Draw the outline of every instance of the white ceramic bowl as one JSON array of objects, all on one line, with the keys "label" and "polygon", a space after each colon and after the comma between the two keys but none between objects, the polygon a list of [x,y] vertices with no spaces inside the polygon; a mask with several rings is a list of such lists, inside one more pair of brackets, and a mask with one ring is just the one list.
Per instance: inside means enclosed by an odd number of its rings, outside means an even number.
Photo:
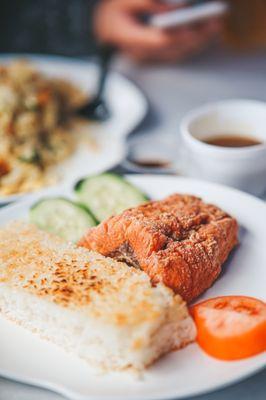
[{"label": "white ceramic bowl", "polygon": [[[200,178],[232,186],[237,188],[260,196],[266,189],[266,103],[253,100],[227,100],[204,106],[187,114],[181,122],[181,133],[185,148],[187,171],[189,176]],[[215,146],[203,142],[204,139],[215,136],[226,135],[230,136],[232,134],[251,137],[258,140],[263,143],[257,145],[248,147],[230,148]]]}]

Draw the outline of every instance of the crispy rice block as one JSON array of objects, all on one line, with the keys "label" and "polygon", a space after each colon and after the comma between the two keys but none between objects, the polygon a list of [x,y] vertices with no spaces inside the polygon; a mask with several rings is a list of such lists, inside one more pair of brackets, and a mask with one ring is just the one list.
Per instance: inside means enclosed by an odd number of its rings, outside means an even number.
[{"label": "crispy rice block", "polygon": [[0,231],[0,312],[5,316],[74,353],[101,369],[114,370],[130,369],[141,370],[169,351],[183,347],[195,338],[195,326],[181,297],[160,283],[156,288],[152,286],[148,277],[145,273],[86,249],[77,247],[25,223],[14,223]]}]

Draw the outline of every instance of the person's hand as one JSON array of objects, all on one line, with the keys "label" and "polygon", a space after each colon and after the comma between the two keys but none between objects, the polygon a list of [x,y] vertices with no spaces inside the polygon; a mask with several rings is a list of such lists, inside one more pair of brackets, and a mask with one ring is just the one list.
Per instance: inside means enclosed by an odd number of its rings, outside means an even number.
[{"label": "person's hand", "polygon": [[184,27],[172,29],[161,29],[150,26],[142,22],[140,16],[146,14],[153,14],[167,11],[174,8],[158,0],[102,0],[96,9],[94,21],[94,29],[99,42],[111,44],[130,57],[139,61],[166,62],[180,61],[188,58],[200,52],[209,46],[217,37],[221,33],[222,25],[220,20],[216,19],[209,19],[203,22]]}]

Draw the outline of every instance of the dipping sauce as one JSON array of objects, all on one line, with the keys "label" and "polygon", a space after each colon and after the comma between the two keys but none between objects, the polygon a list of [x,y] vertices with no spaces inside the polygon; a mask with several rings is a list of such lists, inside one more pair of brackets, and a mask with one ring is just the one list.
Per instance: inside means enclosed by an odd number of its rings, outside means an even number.
[{"label": "dipping sauce", "polygon": [[242,147],[247,147],[262,144],[262,142],[252,137],[236,135],[221,135],[217,136],[212,136],[206,139],[202,140],[205,143],[212,145],[223,147],[237,148]]},{"label": "dipping sauce", "polygon": [[147,159],[148,160],[142,159],[132,159],[134,160],[129,160],[138,166],[144,168],[169,168],[171,164],[170,162],[165,160]]}]

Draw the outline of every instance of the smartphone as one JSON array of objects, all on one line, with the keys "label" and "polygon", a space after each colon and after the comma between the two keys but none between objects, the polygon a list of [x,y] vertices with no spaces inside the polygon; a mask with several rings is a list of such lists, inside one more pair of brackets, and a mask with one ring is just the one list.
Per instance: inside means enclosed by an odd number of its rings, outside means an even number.
[{"label": "smartphone", "polygon": [[[158,14],[150,17],[149,22],[151,25],[160,28],[172,28],[181,26],[207,19],[212,17],[216,17],[221,16],[228,12],[229,6],[225,1],[219,0],[215,0],[213,1],[209,1],[205,3],[198,4],[182,8],[161,14]],[[172,0],[173,3],[177,0]]]}]

